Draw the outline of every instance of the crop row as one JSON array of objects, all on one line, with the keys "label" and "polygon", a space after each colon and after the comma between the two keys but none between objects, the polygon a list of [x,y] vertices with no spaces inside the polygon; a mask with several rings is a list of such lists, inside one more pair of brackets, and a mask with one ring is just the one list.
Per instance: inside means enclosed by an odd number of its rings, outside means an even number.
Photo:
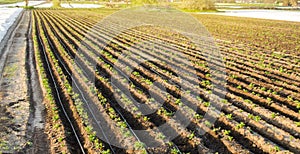
[{"label": "crop row", "polygon": [[[255,78],[266,75],[260,72],[266,71],[249,63],[242,67],[243,63],[234,63],[237,61],[230,61],[226,67],[230,77],[226,80],[228,85],[216,80],[222,76],[212,77],[205,63],[206,57],[196,48],[191,47],[184,51],[185,43],[178,35],[173,38],[180,43],[172,41],[172,33],[160,29],[160,37],[151,34],[157,32],[156,28],[149,27],[125,32],[106,47],[103,43],[107,41],[105,36],[110,35],[110,30],[94,27],[97,33],[85,36],[94,21],[84,21],[79,17],[75,17],[76,12],[63,15],[51,10],[39,10],[37,14],[43,21],[48,37],[47,39],[58,47],[51,49],[57,52],[55,58],[59,59],[60,65],[65,67],[61,73],[65,75],[68,82],[72,83],[75,75],[76,81],[80,84],[79,88],[85,93],[100,111],[105,111],[108,117],[105,121],[124,122],[126,128],[137,129],[145,129],[159,126],[169,120],[171,126],[180,136],[168,144],[176,146],[170,150],[174,151],[178,150],[188,152],[192,149],[198,149],[200,144],[205,150],[235,152],[269,152],[287,149],[293,152],[299,151],[298,143],[299,135],[297,105],[292,104],[298,100],[298,95],[291,100],[283,98],[283,94],[275,91],[276,87],[269,91],[264,87],[273,82],[261,83],[259,80],[248,80],[243,76]],[[197,80],[193,79],[188,76],[183,77],[189,84],[178,87],[180,83],[176,74],[171,67],[154,62],[148,62],[136,67],[130,78],[131,83],[127,86],[125,78],[117,78],[116,82],[119,87],[115,87],[109,82],[110,77],[122,72],[130,74],[129,66],[136,66],[139,58],[154,57],[161,61],[165,61],[174,66],[178,66],[186,72],[193,72],[193,69],[177,64],[184,63],[178,56],[170,61],[168,52],[163,52],[159,50],[172,50],[186,54],[195,64]],[[145,117],[138,111],[137,102],[145,104],[150,108],[156,109],[156,99],[151,100],[148,89],[152,88],[154,81],[166,87],[169,93],[165,99],[159,91],[151,93],[160,98],[164,98],[164,104],[154,113]],[[189,126],[183,129],[179,127],[176,121],[172,121],[172,117],[175,112],[182,109],[188,111],[193,117]],[[221,116],[213,125],[203,117],[208,108],[219,105],[223,105]],[[164,142],[163,138],[168,134],[160,134],[150,129],[148,137],[138,135],[131,140],[142,139],[137,144],[150,139],[156,142]],[[297,84],[297,82],[280,76],[275,71],[269,74],[277,80]],[[125,48],[139,56],[119,59]],[[296,86],[292,87],[286,86],[282,87],[288,93],[295,94],[298,90]],[[197,88],[196,97],[189,96],[189,86]],[[210,94],[215,98],[224,95],[226,99],[220,102],[210,99]],[[128,88],[134,99],[122,91],[120,87]],[[145,38],[150,42],[130,48]],[[225,86],[229,94],[221,89],[212,87],[215,85]],[[115,62],[120,62],[124,69],[118,69],[114,67]],[[161,47],[159,49],[149,50],[153,43]],[[155,40],[161,40],[173,45],[168,46],[161,44]],[[233,52],[228,52],[228,59],[234,59]],[[199,130],[207,130],[206,135],[200,136]],[[215,61],[212,66],[221,66],[221,62]],[[190,110],[192,106],[198,107],[196,112]],[[91,76],[95,76],[95,86],[92,82]],[[111,94],[117,90],[117,98]],[[96,65],[96,71],[94,71],[92,63]],[[95,94],[99,99],[92,99]],[[118,131],[111,132],[116,136]],[[212,146],[211,141],[218,143]],[[187,94],[180,98],[181,93]],[[129,131],[133,136],[135,131]],[[96,115],[103,114],[95,111]],[[68,75],[68,71],[72,72],[72,75]],[[183,104],[180,100],[186,100]],[[207,140],[202,141],[203,136]],[[128,107],[123,110],[122,106]],[[283,86],[278,83],[278,87]],[[92,114],[87,116],[91,118]],[[246,67],[250,70],[244,69]]]}]

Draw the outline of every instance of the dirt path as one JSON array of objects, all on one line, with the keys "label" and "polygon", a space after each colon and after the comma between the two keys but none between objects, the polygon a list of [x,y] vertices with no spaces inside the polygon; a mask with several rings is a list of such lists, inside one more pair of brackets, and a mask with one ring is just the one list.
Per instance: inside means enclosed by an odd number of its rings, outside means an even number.
[{"label": "dirt path", "polygon": [[[34,68],[30,35],[30,11],[24,11],[8,33],[4,42],[1,46],[0,61],[0,137],[0,152],[9,153],[21,152],[32,153],[43,153],[47,152],[46,148],[47,143],[46,139],[47,137],[43,132],[43,125],[44,127],[42,98],[40,93],[35,93],[39,91],[39,85],[36,81],[36,74]],[[36,89],[33,93],[31,89]]]}]

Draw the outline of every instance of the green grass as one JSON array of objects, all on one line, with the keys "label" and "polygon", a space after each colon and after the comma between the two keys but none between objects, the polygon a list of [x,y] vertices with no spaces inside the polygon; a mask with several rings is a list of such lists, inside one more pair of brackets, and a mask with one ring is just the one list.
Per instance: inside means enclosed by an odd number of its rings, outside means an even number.
[{"label": "green grass", "polygon": [[25,9],[34,9],[34,6],[26,6],[28,7],[24,6],[22,7]]},{"label": "green grass", "polygon": [[8,78],[10,78],[15,75],[16,72],[18,68],[19,67],[15,64],[11,64],[13,65],[7,66],[4,70],[4,75]]},{"label": "green grass", "polygon": [[1,0],[0,3],[1,4],[10,4],[24,1],[22,0]]}]

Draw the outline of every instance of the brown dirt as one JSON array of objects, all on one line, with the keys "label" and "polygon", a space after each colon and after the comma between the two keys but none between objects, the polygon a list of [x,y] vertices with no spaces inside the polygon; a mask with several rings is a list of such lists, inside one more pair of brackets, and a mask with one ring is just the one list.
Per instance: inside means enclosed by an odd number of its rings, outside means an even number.
[{"label": "brown dirt", "polygon": [[23,11],[19,17],[7,33],[0,45],[1,50],[0,57],[1,64],[0,65],[0,138],[0,152],[9,153],[14,153],[18,152],[25,153],[47,153],[47,147],[43,146],[48,142],[44,140],[45,136],[43,129],[43,120],[41,120],[38,128],[34,122],[37,117],[43,118],[40,116],[36,115],[36,106],[33,101],[31,93],[31,81],[27,80],[31,77],[28,72],[28,68],[29,64],[27,63],[28,57],[27,51],[29,46],[28,37],[28,29],[30,26],[30,11]]}]

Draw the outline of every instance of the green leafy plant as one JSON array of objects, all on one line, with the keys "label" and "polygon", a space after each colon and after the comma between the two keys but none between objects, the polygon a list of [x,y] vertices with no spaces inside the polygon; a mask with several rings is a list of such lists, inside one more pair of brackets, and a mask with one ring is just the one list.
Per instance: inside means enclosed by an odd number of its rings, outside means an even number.
[{"label": "green leafy plant", "polygon": [[195,133],[193,132],[191,132],[188,136],[189,141],[190,140],[194,138],[195,137]]},{"label": "green leafy plant", "polygon": [[245,125],[245,123],[241,122],[238,124],[237,124],[236,128],[239,129],[243,128]]},{"label": "green leafy plant", "polygon": [[300,122],[295,122],[296,126],[299,127],[300,127]]},{"label": "green leafy plant", "polygon": [[257,122],[258,122],[262,119],[261,118],[260,116],[254,116],[253,119],[254,120]]},{"label": "green leafy plant", "polygon": [[140,150],[144,149],[145,145],[143,142],[138,142],[138,141],[134,143],[134,149],[139,150]]},{"label": "green leafy plant", "polygon": [[226,117],[227,118],[231,120],[232,118],[232,114],[227,114]]},{"label": "green leafy plant", "polygon": [[171,150],[171,154],[180,154],[181,152],[176,148],[172,148]]},{"label": "green leafy plant", "polygon": [[205,122],[204,122],[207,127],[211,127],[212,126],[211,122],[210,122],[206,120]]},{"label": "green leafy plant", "polygon": [[229,130],[223,130],[223,134],[226,136],[230,134],[232,132]]},{"label": "green leafy plant", "polygon": [[231,136],[227,136],[227,139],[230,141],[234,140],[233,139],[233,137]]}]

